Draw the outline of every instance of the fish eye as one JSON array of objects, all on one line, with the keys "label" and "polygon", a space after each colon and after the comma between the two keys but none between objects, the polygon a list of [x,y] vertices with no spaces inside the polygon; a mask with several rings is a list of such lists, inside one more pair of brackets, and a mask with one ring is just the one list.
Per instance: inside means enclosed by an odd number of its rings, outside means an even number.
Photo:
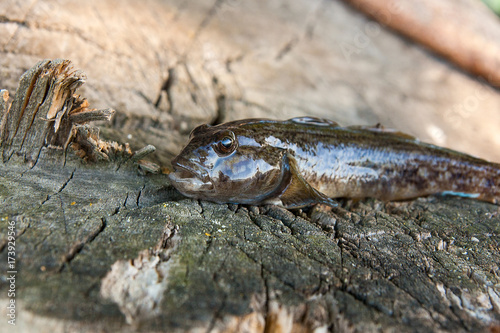
[{"label": "fish eye", "polygon": [[221,145],[226,149],[230,149],[230,148],[233,143],[233,139],[229,137],[224,137],[220,142]]},{"label": "fish eye", "polygon": [[236,145],[236,140],[233,132],[228,131],[224,133],[221,137],[222,137],[217,143],[215,146],[215,149],[218,154],[223,156],[231,154],[236,148],[237,144]]}]

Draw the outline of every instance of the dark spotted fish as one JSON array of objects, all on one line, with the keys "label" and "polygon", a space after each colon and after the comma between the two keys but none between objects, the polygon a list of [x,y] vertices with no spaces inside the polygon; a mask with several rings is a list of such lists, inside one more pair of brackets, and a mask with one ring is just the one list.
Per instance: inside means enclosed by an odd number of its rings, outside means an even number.
[{"label": "dark spotted fish", "polygon": [[275,204],[290,208],[297,208],[319,203],[335,206],[333,197],[361,198],[372,197],[387,201],[408,199],[438,193],[459,195],[498,204],[500,197],[500,165],[451,150],[424,143],[405,134],[378,127],[342,127],[332,121],[309,117],[304,117],[281,121],[258,119],[239,120],[214,126],[202,125],[192,131],[188,144],[172,162],[175,171],[168,175],[173,185],[185,196],[222,203],[263,204]]}]

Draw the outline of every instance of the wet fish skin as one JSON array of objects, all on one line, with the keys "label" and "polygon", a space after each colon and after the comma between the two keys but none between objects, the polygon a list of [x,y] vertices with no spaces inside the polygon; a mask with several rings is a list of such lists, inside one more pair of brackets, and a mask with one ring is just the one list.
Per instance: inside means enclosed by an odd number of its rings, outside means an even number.
[{"label": "wet fish skin", "polygon": [[260,119],[248,119],[229,122],[215,126],[201,125],[192,131],[188,144],[172,162],[175,171],[169,175],[171,183],[185,196],[223,203],[262,204],[273,203],[289,208],[297,208],[319,203],[335,206],[334,197],[361,198],[372,197],[387,201],[408,199],[438,193],[453,194],[475,198],[497,204],[500,202],[500,165],[451,150],[424,143],[408,135],[378,127],[342,127],[332,121],[310,117],[301,117],[283,121]]}]

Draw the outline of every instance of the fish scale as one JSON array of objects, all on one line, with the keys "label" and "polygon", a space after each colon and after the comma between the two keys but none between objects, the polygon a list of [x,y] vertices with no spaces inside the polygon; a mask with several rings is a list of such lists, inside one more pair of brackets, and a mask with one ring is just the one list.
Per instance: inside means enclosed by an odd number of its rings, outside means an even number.
[{"label": "fish scale", "polygon": [[214,126],[202,125],[192,131],[189,142],[172,162],[175,171],[169,175],[171,183],[183,194],[190,197],[224,203],[263,204],[273,203],[290,208],[302,207],[319,203],[335,205],[332,197],[363,198],[370,197],[386,200],[404,200],[439,193],[452,194],[474,198],[498,204],[500,196],[499,184],[500,176],[500,165],[448,149],[421,142],[409,135],[377,126],[369,127],[358,126],[342,127],[333,121],[310,117],[301,117],[283,121],[260,119],[244,119]]}]

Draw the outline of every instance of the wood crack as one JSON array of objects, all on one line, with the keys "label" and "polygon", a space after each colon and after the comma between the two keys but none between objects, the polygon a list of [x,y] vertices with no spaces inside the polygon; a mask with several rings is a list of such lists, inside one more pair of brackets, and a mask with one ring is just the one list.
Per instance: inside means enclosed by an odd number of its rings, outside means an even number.
[{"label": "wood crack", "polygon": [[21,20],[11,19],[4,15],[0,15],[0,23],[11,23],[16,24],[21,26],[26,27],[28,26],[28,22],[25,20]]},{"label": "wood crack", "polygon": [[75,171],[76,173],[76,167],[72,172],[70,176],[68,178],[60,187],[57,191],[52,194],[47,194],[46,198],[44,199],[40,205],[40,207],[50,200],[51,198],[52,197],[61,193],[66,187],[69,183],[74,177]]},{"label": "wood crack", "polygon": [[[240,251],[249,259],[253,262],[262,267],[262,269],[266,271],[269,275],[274,277],[275,278],[282,284],[287,287],[288,287],[292,290],[296,291],[296,289],[294,285],[290,282],[283,279],[279,276],[272,272],[272,269],[268,268],[266,268],[266,266],[263,261],[262,263],[262,258],[257,258],[253,257],[250,253],[245,251],[243,247],[236,246],[236,248]],[[291,262],[288,258],[282,256],[282,258]]]},{"label": "wood crack", "polygon": [[74,243],[68,251],[68,252],[63,255],[58,272],[61,273],[65,267],[70,265],[71,261],[82,251],[85,246],[89,244],[96,239],[97,236],[105,230],[107,223],[105,218],[100,218],[100,225],[91,232],[81,240]]},{"label": "wood crack", "polygon": [[276,56],[275,59],[276,61],[280,61],[289,53],[290,53],[297,44],[299,42],[299,38],[297,37],[293,37],[287,42],[286,42],[284,46],[278,51]]},{"label": "wood crack", "polygon": [[319,0],[318,4],[314,10],[309,14],[304,28],[300,35],[301,36],[294,36],[289,39],[278,51],[275,57],[275,61],[280,61],[291,52],[292,52],[297,45],[301,42],[301,40],[305,38],[310,39],[312,38],[317,19],[321,12],[321,8],[323,7],[323,2],[327,0]]},{"label": "wood crack", "polygon": [[[40,63],[22,76],[21,82],[24,82],[23,90],[16,92],[17,103],[23,103],[15,109],[12,103],[8,114],[3,122],[3,127],[1,128],[1,132],[0,144],[4,147],[3,156],[3,162],[5,163],[9,161],[15,151],[14,149],[9,149],[17,133],[27,106],[36,84],[39,74],[46,63]],[[21,98],[17,97],[18,94],[22,94]],[[26,83],[29,79],[29,84]]]},{"label": "wood crack", "polygon": [[223,4],[224,0],[215,0],[215,1],[201,22],[196,30],[192,39],[193,42],[196,41],[201,33],[208,25],[217,12],[221,5]]},{"label": "wood crack", "polygon": [[216,110],[214,119],[210,122],[210,125],[214,126],[223,123],[226,116],[227,111],[226,110],[227,106],[226,105],[226,98],[225,94],[221,93],[218,93],[216,99]]},{"label": "wood crack", "polygon": [[167,75],[168,75],[161,88],[157,98],[154,104],[155,108],[159,108],[161,102],[162,96],[162,92],[165,92],[167,100],[166,102],[168,103],[168,108],[167,112],[171,115],[174,107],[174,102],[172,94],[172,88],[174,84],[177,80],[177,75],[175,67],[172,67],[168,69]]},{"label": "wood crack", "polygon": [[261,278],[263,282],[264,286],[264,293],[265,299],[263,307],[263,313],[265,325],[264,330],[265,333],[272,333],[269,329],[271,313],[271,308],[270,304],[271,300],[271,290],[269,284],[268,278],[265,273],[266,271],[262,264],[261,265]]},{"label": "wood crack", "polygon": [[146,186],[147,185],[143,185],[141,189],[139,191],[136,197],[136,204],[139,209],[140,207],[140,201],[142,193]]},{"label": "wood crack", "polygon": [[221,303],[214,311],[211,319],[207,326],[206,333],[208,333],[212,332],[215,328],[217,321],[223,318],[222,314],[227,302],[227,297],[228,297],[226,293],[224,293],[222,298]]},{"label": "wood crack", "polygon": [[36,118],[36,117],[41,105],[43,105],[47,100],[47,98],[49,94],[50,89],[50,85],[48,83],[45,87],[44,96],[40,99],[36,101],[36,104],[34,108],[34,111],[24,132],[24,134],[20,145],[19,150],[21,150],[23,146],[27,136]]}]

